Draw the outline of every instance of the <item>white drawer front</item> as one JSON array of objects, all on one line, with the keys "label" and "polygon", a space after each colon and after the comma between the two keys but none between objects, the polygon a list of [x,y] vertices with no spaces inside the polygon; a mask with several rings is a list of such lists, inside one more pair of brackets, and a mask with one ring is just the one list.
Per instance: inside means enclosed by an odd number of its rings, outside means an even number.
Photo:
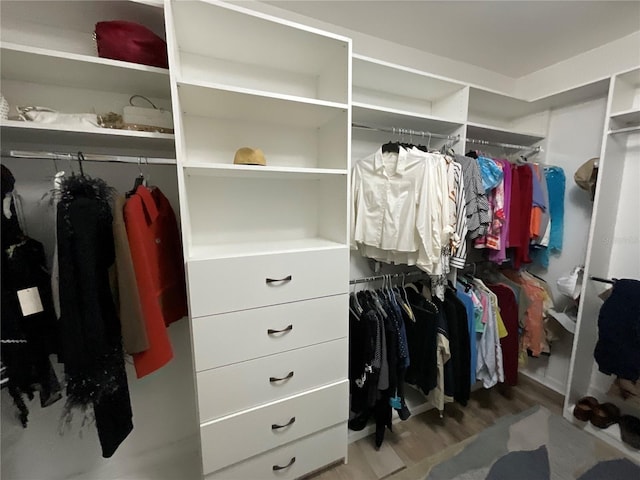
[{"label": "white drawer front", "polygon": [[320,432],[262,454],[214,473],[206,477],[207,480],[246,480],[253,479],[270,480],[287,480],[294,479],[341,459],[347,457],[347,427],[345,422]]},{"label": "white drawer front", "polygon": [[[200,425],[204,475],[210,473],[250,457],[293,441],[310,434],[345,421],[348,417],[348,380],[263,406]],[[225,394],[223,384],[220,388],[221,395]]]},{"label": "white drawer front", "polygon": [[201,371],[303,347],[348,336],[348,294],[334,296],[212,316],[192,319],[193,339],[196,371]]},{"label": "white drawer front", "polygon": [[198,373],[197,378],[200,421],[203,422],[224,416],[259,405],[271,402],[324,385],[334,383],[348,378],[348,339],[341,339],[254,360],[235,364]]},{"label": "white drawer front", "polygon": [[[194,261],[187,262],[187,272],[189,281],[190,313],[192,318],[325,296],[348,293],[349,252],[346,247],[336,249],[276,254]],[[282,280],[272,282],[267,280]]]}]

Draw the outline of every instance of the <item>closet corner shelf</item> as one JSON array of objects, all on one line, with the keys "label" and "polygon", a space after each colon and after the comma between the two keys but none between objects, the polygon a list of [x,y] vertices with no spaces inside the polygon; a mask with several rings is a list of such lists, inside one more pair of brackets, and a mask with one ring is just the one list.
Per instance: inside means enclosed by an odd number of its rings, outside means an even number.
[{"label": "closet corner shelf", "polygon": [[313,168],[274,166],[244,165],[228,164],[187,162],[182,165],[187,176],[193,175],[204,176],[261,178],[313,180],[336,176],[347,175],[347,169],[335,169]]},{"label": "closet corner shelf", "polygon": [[610,120],[615,121],[617,125],[624,126],[635,126],[640,125],[640,108],[636,108],[627,110],[614,113],[610,114]]},{"label": "closet corner shelf", "polygon": [[150,6],[159,8],[163,8],[164,2],[163,0],[129,0],[135,3],[137,3]]},{"label": "closet corner shelf", "polygon": [[449,134],[464,124],[464,121],[459,120],[446,119],[431,115],[385,107],[359,102],[352,102],[352,112],[353,122],[365,124],[373,126],[378,125],[382,126],[409,129],[416,131],[428,131],[432,133],[445,134]]},{"label": "closet corner shelf", "polygon": [[554,309],[549,309],[548,314],[556,320],[570,333],[575,334],[576,328],[576,323],[577,319],[572,317],[567,314],[563,312],[559,312]]},{"label": "closet corner shelf", "polygon": [[512,130],[501,127],[492,126],[473,122],[467,122],[467,138],[476,138],[492,142],[520,144],[525,145],[532,145],[544,139],[544,135],[531,132],[524,132]]},{"label": "closet corner shelf", "polygon": [[349,249],[348,245],[320,238],[306,238],[302,239],[277,241],[249,242],[238,242],[225,244],[211,245],[193,245],[189,247],[188,261],[194,261],[211,260],[225,258],[230,258],[263,255],[275,255],[287,253],[306,252],[323,250],[344,249]]},{"label": "closet corner shelf", "polygon": [[99,57],[6,42],[0,42],[2,53],[2,80],[16,80],[70,87],[130,94],[137,93],[151,97],[170,98],[169,70],[165,69]]},{"label": "closet corner shelf", "polygon": [[101,146],[110,146],[126,148],[151,148],[155,150],[174,150],[174,135],[151,132],[112,129],[96,127],[86,127],[81,129],[58,125],[42,124],[31,122],[8,120],[1,120],[0,125],[3,146],[25,145],[34,143],[49,145],[89,145],[99,137]]},{"label": "closet corner shelf", "polygon": [[615,424],[605,429],[601,429],[593,426],[590,422],[584,422],[577,419],[573,416],[573,410],[576,405],[569,405],[565,412],[565,418],[567,419],[576,426],[590,433],[623,452],[623,453],[637,462],[640,462],[640,450],[634,449],[622,441],[620,428],[618,424]]}]

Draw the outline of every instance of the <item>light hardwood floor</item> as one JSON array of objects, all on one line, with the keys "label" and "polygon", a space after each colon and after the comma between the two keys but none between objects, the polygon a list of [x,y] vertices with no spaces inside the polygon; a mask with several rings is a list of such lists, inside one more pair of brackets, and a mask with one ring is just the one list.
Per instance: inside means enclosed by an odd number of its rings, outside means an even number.
[{"label": "light hardwood floor", "polygon": [[350,444],[348,452],[348,464],[337,464],[306,478],[316,480],[376,480],[392,476],[400,478],[412,478],[410,474],[413,467],[441,452],[446,452],[448,448],[469,438],[491,425],[500,417],[521,412],[535,405],[542,405],[554,413],[561,415],[563,396],[521,375],[517,387],[505,387],[499,386],[489,390],[480,389],[473,393],[467,407],[462,407],[455,403],[446,405],[444,418],[440,419],[437,411],[433,410],[410,417],[407,421],[394,423],[392,432],[386,431],[384,443],[380,450],[376,451],[373,436],[366,437]]}]

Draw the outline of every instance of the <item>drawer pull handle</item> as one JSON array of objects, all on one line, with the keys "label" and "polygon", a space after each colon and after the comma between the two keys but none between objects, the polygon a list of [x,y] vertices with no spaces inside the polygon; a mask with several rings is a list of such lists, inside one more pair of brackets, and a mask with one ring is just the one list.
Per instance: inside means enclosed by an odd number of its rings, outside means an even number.
[{"label": "drawer pull handle", "polygon": [[279,279],[266,278],[266,283],[269,284],[277,282],[288,282],[292,280],[292,276],[291,275],[287,275],[289,276]]},{"label": "drawer pull handle", "polygon": [[291,324],[289,325],[283,329],[279,330],[273,329],[268,329],[267,331],[268,335],[271,335],[281,333],[285,333],[290,331],[293,329],[293,325]]},{"label": "drawer pull handle", "polygon": [[287,423],[282,425],[274,424],[271,425],[272,430],[282,429],[291,425],[296,421],[296,416],[292,417],[291,418]]},{"label": "drawer pull handle", "polygon": [[294,371],[290,371],[285,377],[269,377],[269,382],[274,383],[274,382],[278,382],[290,379],[291,378],[294,376]]},{"label": "drawer pull handle", "polygon": [[292,457],[288,464],[284,466],[277,465],[273,465],[272,469],[274,470],[272,471],[277,471],[282,470],[288,468],[294,464],[296,460],[296,457]]}]

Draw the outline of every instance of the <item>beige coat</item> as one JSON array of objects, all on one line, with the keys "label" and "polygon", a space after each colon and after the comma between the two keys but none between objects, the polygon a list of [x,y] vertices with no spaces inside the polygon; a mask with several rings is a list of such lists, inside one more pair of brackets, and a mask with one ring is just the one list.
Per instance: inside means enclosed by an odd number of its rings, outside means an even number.
[{"label": "beige coat", "polygon": [[113,218],[113,230],[115,246],[117,280],[116,285],[116,294],[114,298],[116,302],[116,308],[119,313],[124,350],[129,354],[139,353],[145,351],[150,347],[145,326],[133,264],[124,219],[124,206],[127,199],[123,196],[118,196],[115,203]]}]

